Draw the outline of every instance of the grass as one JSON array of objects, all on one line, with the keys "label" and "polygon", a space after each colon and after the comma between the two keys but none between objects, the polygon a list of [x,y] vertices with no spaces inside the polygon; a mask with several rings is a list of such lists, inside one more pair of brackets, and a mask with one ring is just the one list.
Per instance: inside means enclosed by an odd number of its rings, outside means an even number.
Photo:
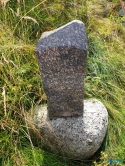
[{"label": "grass", "polygon": [[[107,159],[112,158],[120,158],[125,161],[125,103],[125,48],[125,26],[121,23],[123,19],[118,17],[118,11],[121,7],[118,0],[107,1],[87,0],[89,1],[78,0],[70,1],[62,0],[47,0],[41,1],[37,0],[25,1],[9,1],[3,4],[0,0],[0,82],[0,109],[0,166],[19,166],[33,165],[36,166],[46,165],[51,166],[68,166],[101,165],[106,165]],[[98,159],[99,157],[98,152],[89,162],[72,160],[62,157],[43,148],[43,139],[33,123],[32,117],[34,113],[34,109],[37,104],[46,104],[46,98],[41,81],[38,65],[35,54],[35,50],[36,44],[41,35],[42,32],[54,29],[74,19],[80,19],[85,23],[87,31],[89,50],[88,49],[87,66],[85,81],[85,98],[96,98],[102,101],[107,108],[109,115],[109,123],[107,136],[103,144],[103,150],[105,154],[102,156],[100,162]],[[97,163],[93,164],[96,159]]]}]

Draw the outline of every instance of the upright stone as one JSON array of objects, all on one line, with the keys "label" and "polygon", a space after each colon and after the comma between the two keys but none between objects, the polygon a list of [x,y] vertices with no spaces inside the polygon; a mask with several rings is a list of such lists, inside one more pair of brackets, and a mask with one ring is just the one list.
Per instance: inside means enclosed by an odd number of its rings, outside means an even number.
[{"label": "upright stone", "polygon": [[39,65],[43,82],[44,89],[47,96],[48,104],[48,114],[51,119],[58,117],[83,116],[83,103],[84,81],[84,75],[86,63],[87,47],[87,43],[85,27],[83,23],[79,20],[75,20],[55,30],[43,33],[38,43],[36,51]]}]

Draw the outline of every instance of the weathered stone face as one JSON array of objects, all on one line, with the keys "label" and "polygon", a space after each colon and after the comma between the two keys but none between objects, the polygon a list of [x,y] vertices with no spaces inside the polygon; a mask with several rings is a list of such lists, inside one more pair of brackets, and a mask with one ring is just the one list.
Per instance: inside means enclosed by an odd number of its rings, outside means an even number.
[{"label": "weathered stone face", "polygon": [[78,117],[74,117],[58,118],[50,120],[47,115],[47,107],[45,106],[40,106],[36,108],[34,119],[36,124],[40,130],[41,134],[44,139],[45,147],[47,146],[52,150],[59,153],[60,152],[63,156],[71,158],[77,160],[81,160],[89,158],[99,149],[104,139],[107,130],[108,122],[108,113],[104,105],[99,101],[95,99],[92,99],[88,100],[84,100],[84,109],[83,116]]},{"label": "weathered stone face", "polygon": [[84,75],[86,62],[86,58],[87,44],[85,28],[84,24],[81,21],[75,20],[64,26],[53,31],[45,32],[40,39],[38,43],[36,51],[39,65],[43,81],[44,89],[47,96],[48,102],[48,114],[51,119],[56,117],[79,116],[83,116],[83,93],[84,89],[83,82]]}]

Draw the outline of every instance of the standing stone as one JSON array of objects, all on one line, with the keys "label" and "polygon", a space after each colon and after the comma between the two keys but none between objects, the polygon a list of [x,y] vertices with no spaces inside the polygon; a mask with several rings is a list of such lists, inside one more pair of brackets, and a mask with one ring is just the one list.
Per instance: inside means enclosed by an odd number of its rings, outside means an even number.
[{"label": "standing stone", "polygon": [[83,116],[83,97],[84,87],[83,82],[86,63],[87,47],[87,42],[85,28],[84,24],[80,20],[75,20],[53,31],[43,33],[38,43],[36,51],[39,65],[42,77],[44,89],[47,96],[48,104],[48,115],[51,119],[59,117],[82,116]]},{"label": "standing stone", "polygon": [[[44,140],[45,145],[52,150],[59,152],[64,156],[78,160],[87,159],[93,155],[100,147],[103,141],[106,134],[108,123],[108,113],[106,109],[103,104],[99,101],[95,99],[87,100],[83,100],[83,94],[84,90],[83,81],[86,63],[87,42],[86,38],[85,27],[81,21],[75,20],[64,26],[53,31],[47,32],[44,33],[38,43],[36,51],[39,65],[43,81],[44,89],[48,99],[48,106],[38,106],[35,111],[34,119],[35,123],[40,130],[40,132]],[[84,102],[84,108],[82,107]]]}]

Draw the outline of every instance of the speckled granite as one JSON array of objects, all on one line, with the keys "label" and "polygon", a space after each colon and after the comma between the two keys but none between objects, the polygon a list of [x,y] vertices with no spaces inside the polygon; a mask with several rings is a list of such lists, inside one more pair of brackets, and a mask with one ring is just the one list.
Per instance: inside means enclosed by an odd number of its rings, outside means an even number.
[{"label": "speckled granite", "polygon": [[53,31],[43,33],[43,34],[38,43],[36,51],[39,65],[43,82],[45,92],[47,96],[48,104],[48,114],[51,119],[59,117],[78,116],[83,116],[83,100],[84,86],[83,82],[86,63],[87,42],[85,28],[84,24],[80,20],[75,20]]},{"label": "speckled granite", "polygon": [[42,136],[47,145],[53,150],[60,152],[62,155],[75,159],[86,159],[90,157],[98,150],[102,143],[105,136],[108,124],[108,114],[106,109],[104,105],[99,101],[95,99],[90,99],[92,100],[85,100],[84,103],[84,107],[83,116],[77,117],[64,117],[50,120],[48,116],[47,115],[47,107],[45,106],[40,106],[40,107],[36,109],[36,113],[34,119],[35,119],[35,123],[40,130]]}]

